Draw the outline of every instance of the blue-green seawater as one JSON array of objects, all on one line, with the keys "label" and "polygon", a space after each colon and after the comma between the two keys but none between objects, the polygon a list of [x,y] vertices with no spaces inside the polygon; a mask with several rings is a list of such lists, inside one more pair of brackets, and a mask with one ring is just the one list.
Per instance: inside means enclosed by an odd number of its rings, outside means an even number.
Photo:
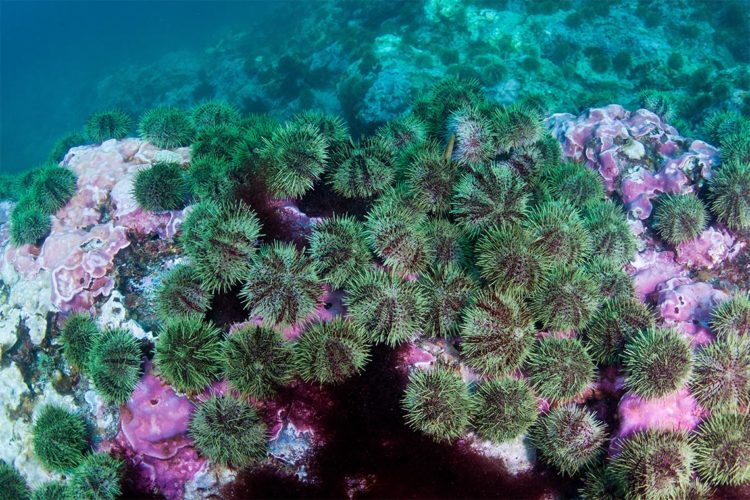
[{"label": "blue-green seawater", "polygon": [[0,173],[17,172],[43,164],[57,138],[80,129],[94,111],[116,107],[132,115],[135,127],[142,112],[156,105],[189,106],[212,97],[227,100],[245,112],[269,112],[283,117],[311,107],[334,112],[345,117],[354,133],[366,131],[408,109],[414,95],[447,74],[479,79],[491,99],[504,103],[525,98],[543,103],[547,112],[576,112],[591,106],[617,102],[631,108],[640,106],[639,93],[651,88],[668,94],[674,109],[669,120],[685,135],[701,137],[701,122],[710,112],[728,109],[750,114],[750,2],[746,0],[615,0],[487,0],[175,2],[105,1],[0,1]]}]

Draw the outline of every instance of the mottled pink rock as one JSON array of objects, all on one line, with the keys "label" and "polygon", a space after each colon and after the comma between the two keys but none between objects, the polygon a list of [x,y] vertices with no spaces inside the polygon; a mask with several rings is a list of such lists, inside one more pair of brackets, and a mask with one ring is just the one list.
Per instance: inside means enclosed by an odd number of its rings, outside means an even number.
[{"label": "mottled pink rock", "polygon": [[636,254],[632,262],[628,265],[628,269],[633,279],[636,296],[639,300],[644,301],[648,295],[656,291],[659,285],[672,278],[686,275],[685,269],[674,261],[674,253],[667,251],[660,252],[652,249],[648,249]]},{"label": "mottled pink rock", "polygon": [[121,428],[116,440],[123,454],[137,474],[136,481],[140,490],[160,493],[169,499],[182,498],[184,484],[189,480],[204,466],[205,460],[199,456],[187,434],[188,425],[194,406],[187,398],[177,395],[169,386],[162,384],[160,380],[152,374],[149,366],[130,399],[120,410]]},{"label": "mottled pink rock", "polygon": [[29,277],[43,270],[49,271],[52,292],[51,303],[61,311],[91,309],[97,296],[108,296],[116,285],[109,275],[113,268],[115,256],[130,244],[129,234],[143,235],[154,234],[164,238],[173,238],[183,219],[183,211],[157,213],[145,212],[137,206],[132,194],[132,178],[138,170],[145,168],[161,154],[175,158],[184,163],[188,159],[189,148],[182,148],[176,152],[161,151],[138,139],[126,139],[122,141],[107,141],[98,146],[84,146],[71,149],[61,164],[77,175],[77,191],[68,204],[60,209],[54,218],[51,232],[40,248],[29,245],[16,248],[9,245],[2,254],[22,276]]},{"label": "mottled pink rock", "polygon": [[273,207],[277,214],[282,225],[289,230],[293,239],[303,242],[306,242],[311,230],[315,225],[320,223],[324,219],[317,217],[310,217],[298,208],[294,200],[282,199],[273,199],[269,201],[269,206]]},{"label": "mottled pink rock", "polygon": [[593,108],[577,117],[570,114],[555,114],[544,120],[550,131],[560,141],[565,155],[577,161],[583,162],[600,173],[608,192],[618,192],[632,217],[644,219],[650,215],[652,209],[651,200],[662,193],[685,193],[693,190],[692,181],[699,178],[710,178],[712,168],[719,163],[718,150],[701,141],[690,141],[679,136],[677,130],[663,122],[657,115],[643,108],[631,113],[618,105],[610,105],[602,108]]},{"label": "mottled pink rock", "polygon": [[727,297],[725,293],[712,287],[709,283],[697,282],[691,282],[689,278],[682,277],[668,280],[659,290],[658,301],[659,311],[665,325],[676,327],[685,334],[690,336],[694,346],[702,345],[710,342],[712,338],[708,329],[708,322],[711,312],[716,305]]},{"label": "mottled pink rock", "polygon": [[682,430],[687,431],[695,429],[699,423],[707,414],[706,410],[700,406],[687,388],[683,388],[660,399],[646,400],[629,392],[623,396],[618,405],[619,427],[616,434],[617,438],[624,438],[636,432],[650,429],[673,430]]},{"label": "mottled pink rock", "polygon": [[623,176],[620,190],[622,194],[623,202],[631,216],[640,219],[645,219],[650,216],[652,209],[652,200],[661,193],[681,193],[690,191],[688,177],[680,170],[666,166],[654,174],[642,167],[638,167]]},{"label": "mottled pink rock", "polygon": [[417,346],[416,344],[409,342],[399,351],[399,364],[404,366],[424,369],[432,365],[436,360],[435,356]]},{"label": "mottled pink rock", "polygon": [[679,244],[676,249],[676,261],[689,267],[711,269],[722,262],[730,260],[736,256],[745,245],[743,241],[737,241],[727,230],[710,227],[693,240]]}]

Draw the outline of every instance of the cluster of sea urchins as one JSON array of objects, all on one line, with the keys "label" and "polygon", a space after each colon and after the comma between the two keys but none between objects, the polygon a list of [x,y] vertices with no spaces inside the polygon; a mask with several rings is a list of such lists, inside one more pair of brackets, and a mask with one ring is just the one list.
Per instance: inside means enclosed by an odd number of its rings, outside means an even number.
[{"label": "cluster of sea urchins", "polygon": [[[598,174],[584,165],[562,160],[559,143],[544,130],[539,110],[521,105],[500,106],[487,101],[475,81],[448,78],[416,100],[411,113],[382,126],[372,137],[352,141],[341,118],[308,111],[283,124],[261,115],[244,116],[224,102],[207,102],[190,111],[162,107],[147,112],[138,125],[142,138],[161,148],[192,146],[190,165],[158,163],[137,173],[133,196],[146,211],[174,210],[193,203],[178,241],[187,259],[163,277],[154,308],[163,322],[153,351],[155,371],[163,381],[191,397],[226,379],[230,392],[199,402],[189,428],[199,453],[220,464],[241,467],[265,458],[266,428],[253,405],[292,383],[338,384],[366,369],[372,344],[393,345],[439,337],[457,348],[458,359],[475,373],[479,382],[466,383],[453,362],[411,372],[403,397],[406,424],[436,440],[449,443],[472,430],[481,438],[502,443],[528,434],[542,461],[563,474],[584,476],[583,496],[595,498],[604,489],[629,498],[679,497],[708,486],[737,484],[750,478],[750,421],[746,415],[750,382],[747,336],[750,325],[750,301],[740,294],[715,310],[712,327],[718,338],[696,354],[679,332],[657,327],[652,311],[635,298],[632,283],[623,269],[637,247],[621,205],[608,199]],[[726,146],[726,161],[700,195],[664,195],[657,200],[651,225],[654,234],[671,246],[696,237],[712,216],[733,230],[750,228],[750,170],[746,145],[750,127],[741,128]],[[645,399],[662,397],[688,385],[701,403],[716,412],[691,435],[674,431],[643,431],[618,442],[616,457],[608,459],[606,442],[612,431],[585,403],[599,367],[617,366],[624,373],[626,389]],[[106,401],[126,402],[139,376],[143,351],[127,330],[99,330],[89,316],[69,316],[60,341],[67,361],[91,380]],[[258,200],[314,198],[319,191],[337,197],[322,222],[312,227],[306,240],[278,237],[259,214]],[[76,429],[39,446],[40,458],[58,471],[85,466],[84,435]],[[218,294],[236,296],[246,309],[248,321],[229,332],[206,319]],[[120,138],[131,125],[118,111],[95,115],[87,126],[89,141]],[[47,170],[27,181],[51,203],[61,204],[71,195],[70,180]],[[322,323],[317,314],[326,288],[343,291],[347,314]],[[79,429],[72,416],[63,416],[54,425]],[[293,340],[283,334],[291,327],[301,335]],[[538,399],[547,400],[550,409],[540,413]],[[44,231],[35,231],[23,240],[29,242]]]}]

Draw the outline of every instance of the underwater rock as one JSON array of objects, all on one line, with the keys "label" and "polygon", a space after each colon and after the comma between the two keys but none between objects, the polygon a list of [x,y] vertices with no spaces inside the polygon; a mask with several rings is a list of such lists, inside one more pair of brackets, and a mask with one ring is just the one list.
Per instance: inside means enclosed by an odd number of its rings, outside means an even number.
[{"label": "underwater rock", "polygon": [[676,262],[692,268],[698,268],[711,269],[718,265],[735,257],[745,246],[745,242],[739,241],[725,229],[717,229],[713,227],[709,227],[693,240],[681,243],[676,247]]},{"label": "underwater rock", "polygon": [[24,279],[14,268],[10,261],[0,262],[0,354],[11,347],[17,342],[17,335],[20,328],[25,328],[33,345],[39,345],[46,336],[48,324],[48,311],[52,308],[50,298],[50,284],[49,273],[44,271],[30,279]]},{"label": "underwater rock", "polygon": [[100,327],[113,329],[118,328],[123,328],[129,330],[136,339],[146,339],[153,341],[154,336],[152,332],[144,330],[134,319],[128,319],[128,310],[124,302],[124,297],[119,291],[115,290],[111,294],[109,298],[100,308],[100,313],[97,318],[97,323]]},{"label": "underwater rock", "polygon": [[75,411],[77,409],[72,396],[59,394],[49,382],[32,392],[24,379],[21,371],[16,363],[12,363],[6,368],[0,370],[0,459],[15,466],[33,488],[48,481],[62,478],[60,474],[48,471],[39,461],[33,451],[32,440],[32,422],[43,406],[53,404]]},{"label": "underwater rock", "polygon": [[224,486],[228,484],[236,478],[236,471],[223,467],[213,466],[209,465],[196,473],[193,478],[187,481],[184,486],[183,497],[184,500],[201,500],[209,498],[220,498],[222,494],[220,490]]},{"label": "underwater rock", "polygon": [[470,445],[473,450],[487,457],[500,460],[508,473],[515,476],[521,474],[531,471],[536,460],[536,450],[526,442],[525,438],[522,436],[511,441],[500,443],[487,440],[477,439],[471,441]]},{"label": "underwater rock", "polygon": [[22,399],[28,396],[29,390],[17,365],[13,363],[0,371],[0,414],[0,459],[13,463],[16,457],[20,456],[24,446],[18,439],[29,432],[29,425],[20,419],[15,418],[21,404]]},{"label": "underwater rock", "polygon": [[710,342],[712,338],[708,329],[708,323],[711,312],[716,305],[727,298],[727,294],[714,288],[709,283],[693,282],[688,278],[674,278],[665,282],[663,287],[659,290],[658,305],[659,311],[664,321],[665,325],[677,327],[683,333],[689,336],[694,347]]},{"label": "underwater rock", "polygon": [[703,418],[707,415],[707,411],[700,406],[687,388],[683,388],[662,398],[647,400],[628,392],[621,399],[618,406],[619,427],[616,434],[617,438],[625,438],[636,432],[650,429],[683,430],[689,431],[695,429]]},{"label": "underwater rock", "polygon": [[187,433],[189,420],[193,410],[193,403],[183,396],[178,396],[171,387],[163,384],[151,371],[149,366],[129,401],[121,409],[121,430],[116,439],[117,447],[137,472],[137,478],[133,478],[141,491],[152,491],[160,493],[169,499],[182,498],[184,485],[204,466],[205,460],[198,456]]},{"label": "underwater rock", "polygon": [[361,104],[361,108],[356,117],[364,123],[382,123],[395,118],[408,109],[411,101],[411,87],[408,76],[404,77],[404,72],[414,73],[414,69],[408,66],[400,65],[391,65],[378,72],[374,81],[367,91]]},{"label": "underwater rock", "polygon": [[637,254],[629,265],[631,275],[633,279],[636,296],[639,300],[644,301],[648,295],[656,291],[658,286],[663,283],[672,278],[687,275],[683,267],[675,262],[675,253],[668,251],[658,251],[651,249],[647,249]]},{"label": "underwater rock", "polygon": [[[75,173],[78,179],[78,190],[69,203],[59,210],[54,220],[51,232],[40,248],[30,245],[18,247],[7,246],[4,251],[4,261],[11,263],[24,281],[34,280],[45,271],[49,272],[52,305],[62,311],[86,310],[92,307],[95,299],[100,296],[108,296],[114,288],[114,281],[109,275],[113,268],[114,259],[118,252],[130,244],[130,236],[156,234],[164,238],[173,238],[183,219],[182,211],[158,213],[147,212],[138,207],[132,193],[132,179],[136,172],[165,155],[150,144],[136,139],[126,139],[122,141],[110,140],[98,146],[86,146],[70,149],[62,164]],[[181,148],[175,152],[167,152],[173,160],[178,159],[183,163],[188,161],[189,148]]]},{"label": "underwater rock", "polygon": [[552,133],[561,143],[566,156],[584,163],[601,173],[607,191],[619,193],[631,217],[639,219],[647,219],[652,211],[651,200],[661,193],[687,193],[696,190],[691,183],[710,178],[712,169],[720,162],[718,150],[702,141],[691,141],[679,135],[675,128],[665,123],[659,116],[645,109],[629,112],[619,105],[610,105],[600,108],[592,108],[578,117],[565,113],[552,115],[544,121]]}]

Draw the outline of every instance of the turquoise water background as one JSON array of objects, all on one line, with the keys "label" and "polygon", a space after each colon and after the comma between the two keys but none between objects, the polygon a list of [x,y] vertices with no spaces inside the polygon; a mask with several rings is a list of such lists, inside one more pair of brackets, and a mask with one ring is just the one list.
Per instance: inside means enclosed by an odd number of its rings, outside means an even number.
[{"label": "turquoise water background", "polygon": [[147,108],[166,104],[186,107],[210,98],[226,99],[244,112],[267,112],[282,116],[313,107],[345,116],[354,133],[366,131],[406,110],[416,93],[443,76],[456,74],[479,79],[492,99],[504,103],[525,98],[544,101],[547,112],[577,112],[588,107],[616,102],[632,108],[641,105],[638,93],[649,88],[667,94],[673,103],[669,119],[684,133],[700,137],[704,116],[717,109],[750,113],[750,0],[534,0],[487,0],[175,2],[0,1],[0,104],[0,172],[16,172],[43,164],[56,138],[81,129],[89,113],[116,106],[133,115],[134,124]]},{"label": "turquoise water background", "polygon": [[127,67],[149,65],[166,54],[177,51],[199,52],[231,30],[252,29],[274,10],[274,2],[104,1],[4,1],[0,2],[0,101],[0,172],[21,171],[41,164],[57,138],[71,131],[80,130],[87,116],[100,109],[101,103],[95,98],[97,85],[109,74]]}]

